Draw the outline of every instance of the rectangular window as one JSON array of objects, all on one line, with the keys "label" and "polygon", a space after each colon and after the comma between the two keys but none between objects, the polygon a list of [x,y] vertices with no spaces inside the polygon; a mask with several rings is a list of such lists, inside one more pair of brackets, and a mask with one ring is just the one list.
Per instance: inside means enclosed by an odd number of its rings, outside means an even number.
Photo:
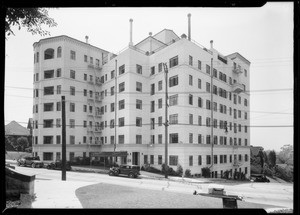
[{"label": "rectangular window", "polygon": [[158,107],[159,109],[162,108],[162,99],[158,99]]},{"label": "rectangular window", "polygon": [[208,65],[206,65],[206,73],[209,74],[210,74],[210,66]]},{"label": "rectangular window", "polygon": [[178,84],[178,75],[174,76],[173,76],[169,78],[169,87],[177,86]]},{"label": "rectangular window", "polygon": [[125,82],[123,82],[119,84],[119,92],[123,92],[125,89]]},{"label": "rectangular window", "polygon": [[73,145],[75,144],[75,136],[71,135],[70,134],[70,138],[69,141],[70,139],[70,144]]},{"label": "rectangular window", "polygon": [[206,100],[206,109],[210,110],[211,108],[211,101],[210,100]]},{"label": "rectangular window", "polygon": [[159,63],[158,66],[158,72],[161,72],[162,70],[162,63]]},{"label": "rectangular window", "polygon": [[189,85],[191,85],[192,87],[193,83],[193,76],[191,75],[189,75]]},{"label": "rectangular window", "polygon": [[151,118],[150,121],[151,125],[150,129],[155,129],[155,118]]},{"label": "rectangular window", "polygon": [[189,104],[192,105],[193,105],[193,95],[191,94],[189,94]]},{"label": "rectangular window", "polygon": [[60,135],[56,135],[56,144],[61,144],[61,136]]},{"label": "rectangular window", "polygon": [[202,135],[200,134],[198,134],[198,144],[202,144]]},{"label": "rectangular window", "polygon": [[118,138],[118,143],[120,144],[124,144],[124,143],[125,139],[124,141],[125,137],[124,135],[119,135]]},{"label": "rectangular window", "polygon": [[158,118],[158,126],[162,126],[162,116],[161,116],[159,117]]},{"label": "rectangular window", "polygon": [[34,80],[39,81],[39,73],[36,73],[36,78],[35,76],[36,79]]},{"label": "rectangular window", "polygon": [[218,156],[216,155],[214,155],[214,164],[217,164],[218,162]]},{"label": "rectangular window", "polygon": [[57,119],[56,120],[56,127],[59,127],[57,128],[61,127],[61,119],[59,118]]},{"label": "rectangular window", "polygon": [[136,82],[136,91],[141,92],[142,92],[142,83],[140,82]]},{"label": "rectangular window", "polygon": [[70,86],[70,95],[75,95],[75,87]]},{"label": "rectangular window", "polygon": [[158,84],[158,91],[161,91],[162,89],[162,83],[163,85],[162,81],[159,81]]},{"label": "rectangular window", "polygon": [[158,137],[158,144],[162,144],[162,134],[159,134]]},{"label": "rectangular window", "polygon": [[173,95],[169,97],[169,105],[171,106],[178,105],[178,94],[174,95]]},{"label": "rectangular window", "polygon": [[151,101],[151,107],[150,112],[154,112],[155,110],[155,101]]},{"label": "rectangular window", "polygon": [[151,67],[150,71],[151,69],[151,71],[150,75],[154,75],[155,73],[155,66],[154,66],[152,67]]},{"label": "rectangular window", "polygon": [[209,92],[210,94],[211,88],[210,83],[206,82],[206,92]]},{"label": "rectangular window", "polygon": [[70,53],[70,59],[75,60],[76,60],[76,52],[71,50]]},{"label": "rectangular window", "polygon": [[71,128],[75,128],[75,120],[74,119],[70,119],[69,122],[69,127]]},{"label": "rectangular window", "polygon": [[119,110],[125,109],[125,99],[121,100],[119,102]]},{"label": "rectangular window", "polygon": [[202,117],[200,116],[198,116],[198,125],[201,126],[202,124]]},{"label": "rectangular window", "polygon": [[162,155],[158,155],[158,164],[161,165],[162,163]]},{"label": "rectangular window", "polygon": [[198,60],[198,69],[202,70],[201,69],[201,62],[202,61]]},{"label": "rectangular window", "polygon": [[189,156],[189,166],[193,166],[193,156]]},{"label": "rectangular window", "polygon": [[155,93],[155,84],[151,84],[150,95],[154,95]]},{"label": "rectangular window", "polygon": [[75,103],[70,103],[70,112],[75,112]]},{"label": "rectangular window", "polygon": [[148,155],[144,155],[144,164],[148,164]]},{"label": "rectangular window", "polygon": [[44,122],[43,127],[46,128],[53,128],[53,119],[50,120],[49,118],[48,120],[44,120]]},{"label": "rectangular window", "polygon": [[138,74],[142,74],[142,66],[137,64],[136,65],[136,71]]},{"label": "rectangular window", "polygon": [[206,137],[206,144],[211,144],[211,137],[212,136],[208,135]]},{"label": "rectangular window", "polygon": [[142,127],[142,118],[140,117],[136,117],[136,126],[138,127]]},{"label": "rectangular window", "polygon": [[120,118],[119,119],[119,127],[123,127],[125,123],[125,119],[126,118],[122,117]]},{"label": "rectangular window", "polygon": [[192,66],[193,66],[193,57],[191,56],[189,56],[189,65]]},{"label": "rectangular window", "polygon": [[53,95],[54,93],[54,86],[49,86],[51,87],[44,87],[44,95]]},{"label": "rectangular window", "polygon": [[70,70],[70,78],[75,79],[75,71],[74,70]]},{"label": "rectangular window", "polygon": [[189,124],[193,125],[193,114],[189,114]]},{"label": "rectangular window", "polygon": [[111,73],[111,78],[112,80],[115,76],[115,70],[112,70]]},{"label": "rectangular window", "polygon": [[178,65],[178,56],[176,56],[172,58],[169,60],[169,68],[171,68]]},{"label": "rectangular window", "polygon": [[46,144],[53,144],[53,136],[43,136],[43,143]]},{"label": "rectangular window", "polygon": [[193,134],[191,133],[189,133],[189,143],[192,144],[193,142]]},{"label": "rectangular window", "polygon": [[177,166],[178,164],[178,156],[176,156],[170,155],[169,158],[169,165],[172,166]]},{"label": "rectangular window", "polygon": [[114,144],[115,143],[114,138],[114,136],[110,136],[110,144]]},{"label": "rectangular window", "polygon": [[201,79],[198,79],[198,88],[201,89]]},{"label": "rectangular window", "polygon": [[57,111],[61,111],[61,102],[57,102],[56,105],[56,109]]},{"label": "rectangular window", "polygon": [[54,103],[44,103],[44,112],[53,111],[54,107]]},{"label": "rectangular window", "polygon": [[168,136],[170,136],[170,138],[169,142],[172,143],[178,143],[178,133],[172,133]]},{"label": "rectangular window", "polygon": [[154,144],[155,144],[155,135],[150,135],[151,142],[149,143]]},{"label": "rectangular window", "polygon": [[136,99],[136,109],[142,109],[142,100]]},{"label": "rectangular window", "polygon": [[154,155],[150,155],[150,164],[154,164]]},{"label": "rectangular window", "polygon": [[136,144],[142,144],[142,135],[136,135]]},{"label": "rectangular window", "polygon": [[114,111],[115,104],[113,103],[110,104],[111,112],[115,112]]},{"label": "rectangular window", "polygon": [[114,119],[111,119],[110,122],[110,128],[114,128]]},{"label": "rectangular window", "polygon": [[84,55],[84,62],[87,62],[87,55]]},{"label": "rectangular window", "polygon": [[211,156],[210,155],[206,155],[206,164],[208,164],[206,165],[211,164]]},{"label": "rectangular window", "polygon": [[169,115],[169,123],[172,124],[178,124],[178,114],[173,114]]},{"label": "rectangular window", "polygon": [[198,97],[198,107],[202,108],[202,104],[203,106],[202,102],[202,98],[200,97]]},{"label": "rectangular window", "polygon": [[53,159],[53,153],[51,152],[43,152],[43,160],[46,161],[52,161]]},{"label": "rectangular window", "polygon": [[44,79],[54,78],[54,70],[47,70],[45,71],[44,72]]},{"label": "rectangular window", "polygon": [[126,73],[125,72],[125,65],[123,65],[119,67],[119,75]]}]

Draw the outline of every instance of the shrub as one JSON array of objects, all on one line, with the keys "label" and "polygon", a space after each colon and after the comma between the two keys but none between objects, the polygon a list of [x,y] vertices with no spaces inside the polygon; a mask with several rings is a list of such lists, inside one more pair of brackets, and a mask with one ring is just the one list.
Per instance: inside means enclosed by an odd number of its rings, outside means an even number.
[{"label": "shrub", "polygon": [[176,173],[178,176],[182,176],[183,174],[183,169],[181,165],[179,164],[178,163]]},{"label": "shrub", "polygon": [[207,167],[205,167],[201,169],[203,177],[208,178],[210,177],[210,169]]},{"label": "shrub", "polygon": [[186,169],[185,172],[185,177],[191,177],[191,170],[190,169]]}]

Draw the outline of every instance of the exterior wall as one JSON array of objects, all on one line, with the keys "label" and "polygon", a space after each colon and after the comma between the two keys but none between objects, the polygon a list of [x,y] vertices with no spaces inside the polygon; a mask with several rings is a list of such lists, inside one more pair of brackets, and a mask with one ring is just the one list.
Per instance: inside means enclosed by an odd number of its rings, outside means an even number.
[{"label": "exterior wall", "polygon": [[[218,136],[218,142],[214,147],[213,154],[218,156],[218,163],[213,165],[213,171],[218,171],[218,177],[222,171],[240,169],[244,173],[247,166],[247,177],[250,173],[250,138],[249,127],[245,133],[245,126],[249,126],[249,87],[249,65],[241,58],[225,57],[227,64],[218,59],[219,52],[214,49],[208,51],[186,39],[181,39],[148,56],[130,47],[118,55],[108,59],[101,69],[90,68],[83,60],[85,54],[102,60],[102,53],[107,54],[83,44],[58,40],[57,42],[52,41],[35,47],[35,52],[40,51],[41,54],[48,47],[55,47],[59,45],[63,47],[63,58],[43,61],[40,55],[40,63],[35,65],[35,72],[43,72],[42,68],[53,69],[53,65],[62,68],[63,78],[58,78],[43,80],[34,83],[35,88],[42,88],[49,85],[62,85],[67,102],[66,106],[67,114],[67,125],[70,118],[75,119],[75,124],[82,125],[84,120],[88,121],[103,123],[102,132],[89,132],[87,128],[79,127],[75,129],[67,128],[67,144],[70,135],[75,135],[75,145],[67,146],[67,160],[70,152],[74,152],[74,156],[83,156],[83,152],[108,151],[113,151],[115,142],[111,142],[111,136],[115,136],[116,144],[116,151],[128,151],[127,163],[133,163],[133,154],[138,152],[138,165],[144,165],[146,154],[150,163],[150,156],[154,155],[154,161],[151,165],[160,169],[162,164],[158,162],[158,155],[162,156],[162,163],[164,163],[164,152],[165,134],[164,125],[158,125],[158,118],[162,116],[162,122],[165,123],[165,77],[164,68],[160,73],[157,66],[161,63],[168,63],[168,78],[178,75],[178,85],[168,88],[169,97],[178,93],[178,105],[168,107],[168,119],[171,114],[178,114],[178,124],[169,124],[168,133],[178,133],[178,143],[169,144],[169,155],[178,156],[178,162],[185,170],[190,169],[192,174],[200,174],[203,167],[208,167],[212,166],[206,163],[206,155],[211,155],[211,142],[207,142],[206,136],[211,134],[211,128],[206,123],[206,118],[211,116],[211,110],[206,108],[206,101],[211,99],[211,93],[207,91],[206,83],[211,83],[211,76],[206,71],[206,65],[211,66],[211,58],[213,58],[213,68],[217,70],[217,78],[213,78],[214,85],[227,91],[227,98],[220,97],[218,90],[217,95],[213,94],[213,101],[217,103],[217,110],[213,112],[213,118],[218,120],[218,126],[213,129],[213,136]],[[61,128],[43,129],[34,129],[34,135],[39,137],[39,144],[34,146],[34,152],[54,152],[54,158],[61,148],[58,144],[46,145],[42,143],[43,135],[57,135],[61,134]],[[56,111],[43,113],[40,106],[39,113],[34,113],[34,119],[40,122],[48,118],[60,118],[61,113]],[[91,116],[83,112],[83,105],[92,105],[94,110],[98,107],[106,110],[101,117]],[[94,92],[104,92],[100,103],[83,96],[83,89]],[[83,74],[96,76],[103,77],[103,82],[100,87],[83,80]],[[237,93],[233,92],[233,86],[229,82],[229,77],[245,85],[246,92]],[[247,77],[244,73],[236,74],[233,70],[233,61],[248,71]],[[168,60],[178,55],[178,65],[171,68]],[[68,107],[70,100],[76,103],[76,112],[70,113]],[[228,132],[220,128],[220,120],[227,121]],[[70,50],[76,51],[76,61],[70,61]],[[68,78],[71,69],[76,71],[76,80]],[[34,104],[42,104],[45,97],[34,98]],[[136,109],[136,99],[142,100],[142,110]],[[119,117],[125,117],[125,127],[119,127]],[[136,127],[136,117],[142,117],[142,127]],[[121,99],[125,99],[125,108],[119,111],[119,103]],[[68,95],[71,86],[75,86],[76,90],[75,96]],[[126,84],[124,92],[119,92],[119,85],[122,81]],[[233,117],[234,109],[242,111],[241,117]],[[220,155],[227,155],[227,163],[220,163]],[[220,104],[226,105],[227,113],[220,113]],[[136,91],[136,82],[142,83],[142,92]],[[142,135],[142,144],[136,144],[136,135]],[[233,124],[241,125],[241,131],[234,132]],[[160,36],[170,39],[175,35],[168,33],[164,33]],[[220,72],[226,75],[227,81],[225,82],[219,79]],[[125,64],[125,73],[120,75],[118,68]],[[60,100],[61,95],[54,95],[46,97],[55,100]],[[151,101],[155,101],[155,111],[150,113]],[[242,161],[234,161],[234,155],[242,155]],[[110,128],[110,120],[115,119],[116,113],[115,128]],[[151,118],[155,118],[155,129],[151,129]],[[119,135],[124,135],[124,144],[119,143]],[[151,85],[155,84],[155,93],[150,95]],[[137,65],[142,66],[142,74],[137,73]],[[193,95],[193,105],[189,104],[189,94]],[[202,100],[202,107],[197,106],[199,96]],[[158,82],[162,80],[162,90],[158,90]],[[111,73],[114,69],[117,78],[111,78]],[[96,137],[100,138],[101,146],[94,141]],[[162,99],[162,108],[158,107],[158,99]],[[111,103],[115,103],[115,112],[111,111]],[[83,136],[87,136],[87,144],[82,143]],[[198,165],[198,156],[202,156],[202,164]],[[226,144],[220,144],[221,137],[226,139]],[[193,65],[189,64],[189,56],[193,57]],[[158,143],[158,135],[162,135],[162,143]],[[114,85],[115,94],[111,96],[111,89]],[[89,136],[93,138],[92,144],[88,144]],[[155,74],[151,74],[151,67],[155,67]],[[154,135],[154,144],[151,144],[151,135]],[[238,103],[232,102],[235,94]],[[198,60],[201,60],[201,68],[198,68]],[[244,106],[244,98],[248,101],[248,105]],[[198,116],[201,116],[201,124],[198,123]],[[201,143],[198,142],[198,135],[201,135]],[[192,123],[189,119],[191,113],[193,117]],[[190,165],[190,156],[193,156],[192,163]],[[247,111],[247,120],[243,117]],[[233,162],[228,162],[231,155]],[[198,80],[201,80],[201,86],[198,85]],[[232,107],[232,115],[228,112]],[[190,142],[190,134],[194,136]],[[248,161],[244,160],[247,153]],[[229,93],[233,95],[229,100]],[[170,166],[176,170],[177,166]],[[192,85],[189,83],[192,76]],[[248,142],[245,146],[245,138]],[[241,103],[238,102],[240,96]]]}]

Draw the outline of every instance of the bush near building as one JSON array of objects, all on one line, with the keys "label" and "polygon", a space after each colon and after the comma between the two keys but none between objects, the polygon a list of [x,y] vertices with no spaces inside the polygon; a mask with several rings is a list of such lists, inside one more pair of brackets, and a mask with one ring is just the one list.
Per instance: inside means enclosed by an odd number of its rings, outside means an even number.
[{"label": "bush near building", "polygon": [[190,169],[186,169],[185,172],[185,177],[191,177],[191,170]]}]

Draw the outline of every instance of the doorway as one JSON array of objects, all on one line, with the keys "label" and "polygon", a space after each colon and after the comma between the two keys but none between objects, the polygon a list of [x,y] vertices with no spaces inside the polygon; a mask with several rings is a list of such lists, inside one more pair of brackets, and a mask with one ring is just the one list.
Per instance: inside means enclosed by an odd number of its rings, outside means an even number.
[{"label": "doorway", "polygon": [[139,165],[140,161],[139,156],[140,152],[132,152],[132,164],[135,165]]}]

